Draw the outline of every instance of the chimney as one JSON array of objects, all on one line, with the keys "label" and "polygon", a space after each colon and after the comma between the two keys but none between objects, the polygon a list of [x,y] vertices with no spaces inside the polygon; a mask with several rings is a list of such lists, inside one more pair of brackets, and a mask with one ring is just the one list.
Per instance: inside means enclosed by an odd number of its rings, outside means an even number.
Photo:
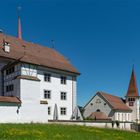
[{"label": "chimney", "polygon": [[8,42],[4,41],[3,43],[4,47],[4,51],[7,53],[10,53],[10,44]]}]

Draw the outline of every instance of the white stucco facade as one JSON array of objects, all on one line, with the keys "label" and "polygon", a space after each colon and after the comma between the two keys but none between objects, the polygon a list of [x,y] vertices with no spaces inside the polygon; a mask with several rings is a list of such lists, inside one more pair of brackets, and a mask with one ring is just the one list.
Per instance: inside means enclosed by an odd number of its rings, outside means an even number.
[{"label": "white stucco facade", "polygon": [[[127,97],[126,102],[127,106],[130,106],[128,107],[132,109],[131,117],[133,122],[139,122],[140,120],[140,108],[139,101],[139,97]],[[132,102],[128,100],[133,98],[134,99],[133,104],[132,106]]]},{"label": "white stucco facade", "polygon": [[[13,107],[12,105],[8,106],[4,105],[4,107],[0,105],[0,111],[5,109],[5,114],[1,116],[3,116],[3,118],[7,112],[7,116],[8,116],[8,112],[12,112],[10,116],[4,119],[1,119],[1,122],[48,122],[48,120],[53,120],[56,115],[58,120],[68,120],[72,119],[73,112],[75,108],[77,103],[76,98],[76,89],[77,85],[76,78],[77,75],[63,71],[47,68],[37,66],[32,64],[22,63],[16,63],[12,65],[7,67],[0,73],[0,79],[2,79],[2,73],[3,71],[3,84],[1,84],[0,85],[1,95],[8,96],[14,96],[18,97],[21,101],[21,106],[15,106]],[[44,75],[46,74],[50,74],[50,80],[49,82],[44,80]],[[50,98],[46,98],[44,94],[45,94],[44,91],[50,91],[51,96]],[[14,71],[9,74],[8,75],[6,69],[13,67],[14,67]],[[66,78],[66,83],[64,84],[61,83],[61,76],[67,77]],[[62,101],[61,92],[64,92],[66,97]],[[48,111],[48,106],[49,108],[49,114]],[[17,110],[18,108],[18,112],[17,114]],[[7,64],[6,62],[5,65]]]},{"label": "white stucco facade", "polygon": [[[76,106],[76,78],[74,79],[72,75],[69,75],[65,73],[60,72],[56,72],[46,69],[44,69],[40,68],[38,72],[37,77],[41,80],[40,83],[40,97],[43,101],[44,97],[44,90],[49,90],[51,95],[50,99],[47,99],[48,103],[48,107],[50,107],[50,114],[48,115],[48,119],[53,120],[55,107],[55,103],[57,105],[58,119],[61,120],[70,120],[72,116],[73,111]],[[46,81],[44,81],[44,75],[45,73],[49,73],[51,76],[50,82]],[[66,84],[61,84],[61,76],[66,76],[67,79]],[[61,115],[60,110],[60,108],[64,108],[62,107],[66,108],[66,115]],[[65,92],[66,94],[66,100],[61,100],[61,92]]]}]

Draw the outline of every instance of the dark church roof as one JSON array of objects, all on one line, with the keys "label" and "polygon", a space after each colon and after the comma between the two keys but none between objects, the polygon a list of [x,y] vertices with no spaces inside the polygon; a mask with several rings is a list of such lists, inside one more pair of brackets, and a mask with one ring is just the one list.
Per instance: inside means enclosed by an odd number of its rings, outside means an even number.
[{"label": "dark church roof", "polygon": [[128,88],[128,90],[126,96],[127,97],[138,97],[139,95],[137,85],[135,73],[133,68],[130,81]]},{"label": "dark church roof", "polygon": [[[21,62],[24,62],[46,67],[60,70],[76,74],[80,74],[79,73],[75,67],[63,56],[55,50],[51,48],[45,47],[42,46],[37,44],[31,43],[15,37],[5,35],[2,33],[0,33],[0,57],[9,58],[9,59],[18,60]],[[10,52],[8,53],[7,54],[4,50],[4,45],[3,47],[4,41],[10,44]]]}]

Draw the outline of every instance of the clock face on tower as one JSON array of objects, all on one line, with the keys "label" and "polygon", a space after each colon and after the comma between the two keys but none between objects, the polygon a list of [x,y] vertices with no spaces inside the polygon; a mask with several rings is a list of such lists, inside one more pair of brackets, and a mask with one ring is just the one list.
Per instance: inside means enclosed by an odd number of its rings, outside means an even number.
[{"label": "clock face on tower", "polygon": [[134,104],[134,102],[129,102],[129,106],[133,106]]}]

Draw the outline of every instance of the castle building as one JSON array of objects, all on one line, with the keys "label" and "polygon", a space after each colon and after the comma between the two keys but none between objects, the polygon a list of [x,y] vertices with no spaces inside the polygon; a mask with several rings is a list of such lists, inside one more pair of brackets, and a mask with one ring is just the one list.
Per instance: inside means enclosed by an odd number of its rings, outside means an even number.
[{"label": "castle building", "polygon": [[100,120],[107,120],[127,122],[137,122],[140,120],[140,116],[139,107],[140,109],[139,102],[139,97],[137,85],[136,81],[136,77],[133,68],[128,89],[125,99],[123,99],[117,96],[112,95],[107,93],[101,92],[97,92],[91,99],[84,107],[84,112],[83,114],[84,118]]},{"label": "castle building", "polygon": [[0,115],[0,122],[48,122],[48,120],[66,120],[75,119],[73,115],[74,111],[77,106],[77,77],[79,73],[76,69],[67,59],[54,49],[46,47],[40,45],[25,41],[22,38],[20,20],[18,17],[18,38],[12,36],[6,35],[2,32],[0,32]]}]

